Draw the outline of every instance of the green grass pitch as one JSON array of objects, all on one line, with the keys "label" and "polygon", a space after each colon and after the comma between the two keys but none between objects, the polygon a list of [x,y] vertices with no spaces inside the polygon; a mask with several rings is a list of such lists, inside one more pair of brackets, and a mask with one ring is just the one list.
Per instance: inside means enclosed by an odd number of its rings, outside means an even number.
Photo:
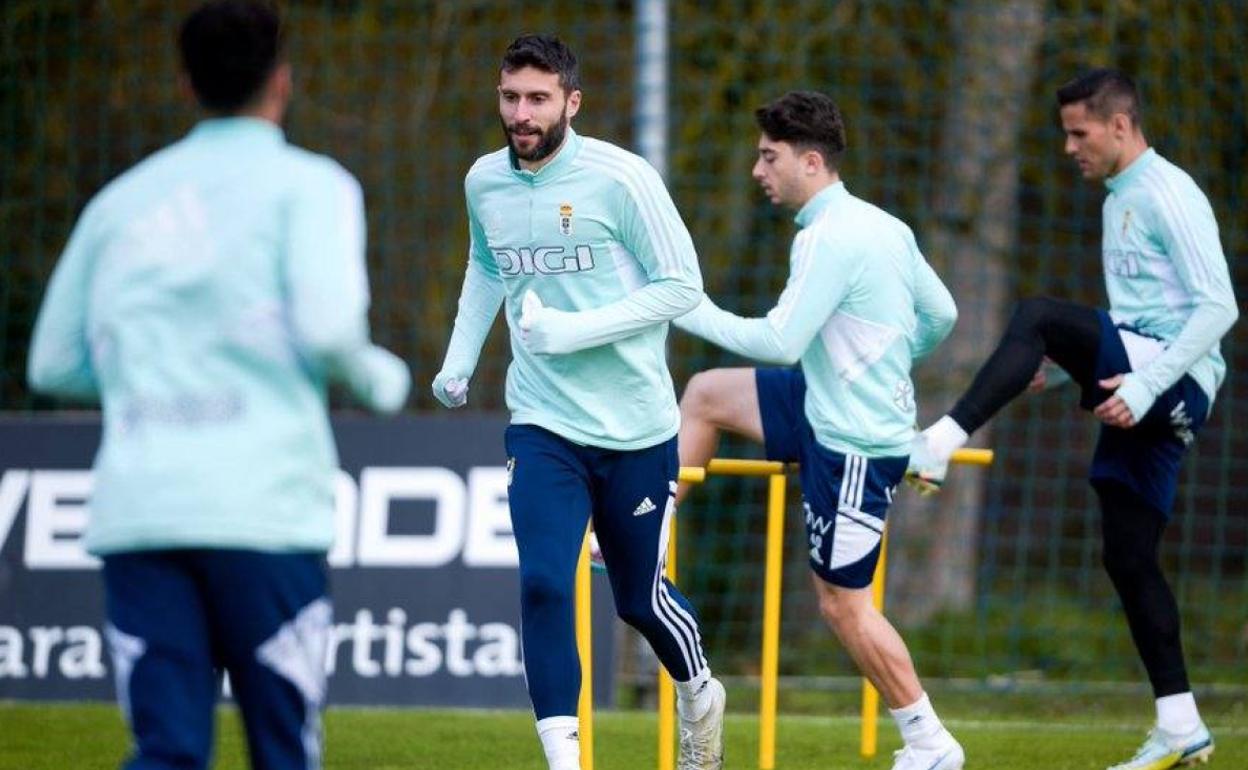
[{"label": "green grass pitch", "polygon": [[[517,711],[459,711],[332,708],[326,714],[325,770],[545,770],[529,713]],[[1099,708],[1023,709],[1010,705],[1002,710],[951,698],[945,719],[965,745],[969,770],[1099,770],[1128,756],[1142,736],[1147,716],[1132,720]],[[109,705],[39,705],[0,703],[0,770],[113,770],[126,753],[127,737],[117,709]],[[778,725],[777,770],[888,769],[897,743],[895,729],[886,716],[880,723],[880,752],[870,761],[858,756],[859,721],[843,708],[834,716],[783,714]],[[644,770],[655,767],[656,739],[654,715],[643,711],[607,712],[596,715],[596,770]],[[1248,769],[1248,722],[1241,699],[1206,714],[1218,745],[1209,770]],[[749,713],[730,713],[726,726],[726,767],[742,769],[757,767],[757,719]],[[232,707],[220,710],[215,768],[233,770],[247,768],[238,720]]]}]

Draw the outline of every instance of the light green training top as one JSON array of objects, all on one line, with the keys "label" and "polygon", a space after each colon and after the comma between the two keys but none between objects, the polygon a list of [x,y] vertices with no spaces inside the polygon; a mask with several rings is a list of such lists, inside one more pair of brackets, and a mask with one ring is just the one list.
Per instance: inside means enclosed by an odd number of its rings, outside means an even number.
[{"label": "light green training top", "polygon": [[956,307],[951,295],[920,252],[910,228],[900,220],[849,193],[839,181],[818,192],[799,211],[795,220],[801,228],[791,246],[789,279],[776,305],[764,318],[743,318],[721,309],[705,296],[694,312],[676,321],[677,326],[745,357],[769,363],[791,364],[800,360],[806,381],[805,414],[819,443],[835,451],[873,457],[908,455],[916,416],[911,367],[948,335],[956,319]]},{"label": "light green training top", "polygon": [[368,407],[389,412],[402,407],[410,384],[406,365],[368,341],[363,202],[359,183],[333,160],[287,145],[280,128],[263,120],[239,117],[203,121],[184,139],[149,157],[105,187],[85,208],[52,277],[36,324],[27,375],[33,389],[54,395],[101,400],[104,432],[97,456],[86,544],[93,554],[164,548],[243,548],[269,551],[326,550],[332,542],[336,453],[326,410],[326,381],[339,380]]},{"label": "light green training top", "polygon": [[[470,237],[469,261],[443,372],[462,379],[472,376],[483,341],[505,297],[513,359],[507,373],[506,399],[514,424],[534,424],[576,443],[616,450],[643,449],[673,437],[679,429],[679,413],[664,351],[668,322],[695,306],[703,288],[693,243],[658,173],[642,158],[606,142],[580,136],[570,129],[564,143],[552,159],[535,172],[520,169],[508,147],[481,157],[470,170],[465,181]],[[564,312],[569,348],[560,354],[535,354],[525,347],[519,327],[523,295],[532,289],[545,306]]]},{"label": "light green training top", "polygon": [[1156,398],[1187,373],[1191,375],[1212,402],[1227,369],[1220,351],[1220,340],[1239,316],[1217,223],[1208,199],[1188,174],[1149,148],[1118,174],[1105,180],[1109,191],[1103,206],[1103,263],[1112,319],[1160,339],[1167,349],[1138,371],[1128,374],[1115,394],[1122,398],[1138,421],[1148,412]]}]

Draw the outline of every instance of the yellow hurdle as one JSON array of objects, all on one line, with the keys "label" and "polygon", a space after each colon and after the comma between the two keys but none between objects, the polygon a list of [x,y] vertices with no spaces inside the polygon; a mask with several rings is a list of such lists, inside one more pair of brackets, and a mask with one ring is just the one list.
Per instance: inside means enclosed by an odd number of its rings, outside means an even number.
[{"label": "yellow hurdle", "polygon": [[582,676],[581,688],[578,701],[578,727],[581,747],[580,770],[593,770],[594,745],[593,736],[593,711],[592,616],[590,603],[591,591],[591,570],[588,531],[588,526],[576,568],[575,593],[577,603],[575,624],[577,648],[581,664]]},{"label": "yellow hurdle", "polygon": [[[778,688],[778,669],[783,553],[783,537],[787,474],[797,466],[774,461],[715,458],[705,468],[681,467],[678,479],[686,483],[704,483],[708,475],[769,476],[765,566],[762,655],[760,674],[759,770],[774,770]],[[577,639],[582,668],[582,687],[579,704],[582,770],[593,770],[591,591],[588,540],[586,536],[577,570],[576,589]],[[660,666],[658,698],[658,770],[673,770],[675,762],[675,691],[670,675]],[[877,749],[878,727],[878,694],[869,681],[863,678],[861,753],[865,758],[874,756]],[[887,532],[885,533],[872,586],[874,605],[882,611],[885,591]],[[995,458],[992,449],[965,448],[954,452],[952,463],[989,466]],[[668,537],[666,576],[674,583],[676,579],[676,529],[674,519]]]},{"label": "yellow hurdle", "polygon": [[[860,742],[860,752],[863,757],[868,758],[874,757],[877,751],[878,735],[878,717],[879,695],[877,690],[867,678],[863,676],[862,685],[862,720]],[[879,558],[872,582],[872,596],[874,607],[882,613],[884,602],[887,548],[887,526],[882,533]]]},{"label": "yellow hurdle", "polygon": [[[660,664],[659,669],[657,694],[659,715],[657,753],[659,770],[672,770],[675,765],[675,690],[673,681],[664,667]],[[677,537],[677,528],[673,519],[668,535],[667,559],[665,569],[666,578],[675,584],[677,577],[676,543]],[[681,480],[685,482],[684,470],[702,470],[700,469],[681,469]]]},{"label": "yellow hurdle", "polygon": [[[775,756],[780,613],[781,607],[783,533],[787,477],[785,463],[773,461],[727,459],[712,459],[705,468],[681,467],[679,478],[681,482],[702,483],[708,475],[769,476],[767,532],[764,590],[764,613],[761,666],[759,767],[763,770],[774,770]],[[675,701],[674,686],[667,672],[660,666],[659,681],[659,723],[658,770],[673,770],[675,763]],[[675,525],[673,521],[669,542],[667,578],[675,583],[676,548]]]},{"label": "yellow hurdle", "polygon": [[762,770],[772,770],[775,766],[776,721],[778,692],[778,671],[784,515],[787,477],[780,473],[769,477],[767,532],[765,567],[762,654],[760,700],[760,733],[759,766]]}]

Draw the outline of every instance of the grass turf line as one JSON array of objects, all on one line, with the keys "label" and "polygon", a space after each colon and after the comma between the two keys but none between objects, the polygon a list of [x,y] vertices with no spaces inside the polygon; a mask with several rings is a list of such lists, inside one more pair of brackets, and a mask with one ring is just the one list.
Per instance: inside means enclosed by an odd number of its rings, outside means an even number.
[{"label": "grass turf line", "polygon": [[[336,708],[327,711],[325,770],[541,770],[545,769],[529,712],[515,711],[455,711]],[[966,748],[969,768],[1004,770],[1099,770],[1130,755],[1146,728],[1115,720],[1099,724],[1063,717],[1020,720],[997,719],[992,712],[950,714],[947,720]],[[0,770],[113,770],[125,754],[128,740],[117,709],[107,704],[37,705],[0,703]],[[880,721],[880,752],[872,761],[858,757],[858,720],[850,716],[783,715],[778,724],[777,770],[825,770],[829,767],[876,770],[891,767],[891,751],[898,747],[895,730],[887,716]],[[655,717],[651,712],[598,712],[595,733],[597,770],[640,770],[655,767]],[[1210,770],[1248,767],[1248,731],[1241,714],[1225,713],[1209,720],[1218,744]],[[757,720],[752,714],[729,714],[726,726],[728,768],[757,767]],[[242,770],[248,766],[236,713],[229,707],[219,710],[216,762],[217,770]]]}]

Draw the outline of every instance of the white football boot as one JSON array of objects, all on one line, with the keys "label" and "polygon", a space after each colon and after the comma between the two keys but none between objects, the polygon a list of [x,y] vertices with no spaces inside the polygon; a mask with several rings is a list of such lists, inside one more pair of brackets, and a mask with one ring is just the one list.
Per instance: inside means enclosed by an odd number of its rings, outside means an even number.
[{"label": "white football boot", "polygon": [[679,753],[677,763],[677,770],[722,770],[724,765],[723,738],[723,725],[726,697],[723,686],[716,678],[709,678],[706,685],[710,692],[711,704],[704,715],[696,721],[681,717],[679,721]]},{"label": "white football boot", "polygon": [[1208,762],[1214,750],[1212,735],[1204,724],[1199,724],[1192,732],[1182,735],[1176,735],[1163,730],[1159,727],[1154,727],[1131,760],[1113,766],[1108,770],[1165,770],[1184,765],[1191,765]]},{"label": "white football boot", "polygon": [[908,744],[894,754],[895,759],[892,770],[962,770],[965,761],[964,752],[961,746],[948,731],[942,728],[939,741],[934,748],[920,748]]}]

